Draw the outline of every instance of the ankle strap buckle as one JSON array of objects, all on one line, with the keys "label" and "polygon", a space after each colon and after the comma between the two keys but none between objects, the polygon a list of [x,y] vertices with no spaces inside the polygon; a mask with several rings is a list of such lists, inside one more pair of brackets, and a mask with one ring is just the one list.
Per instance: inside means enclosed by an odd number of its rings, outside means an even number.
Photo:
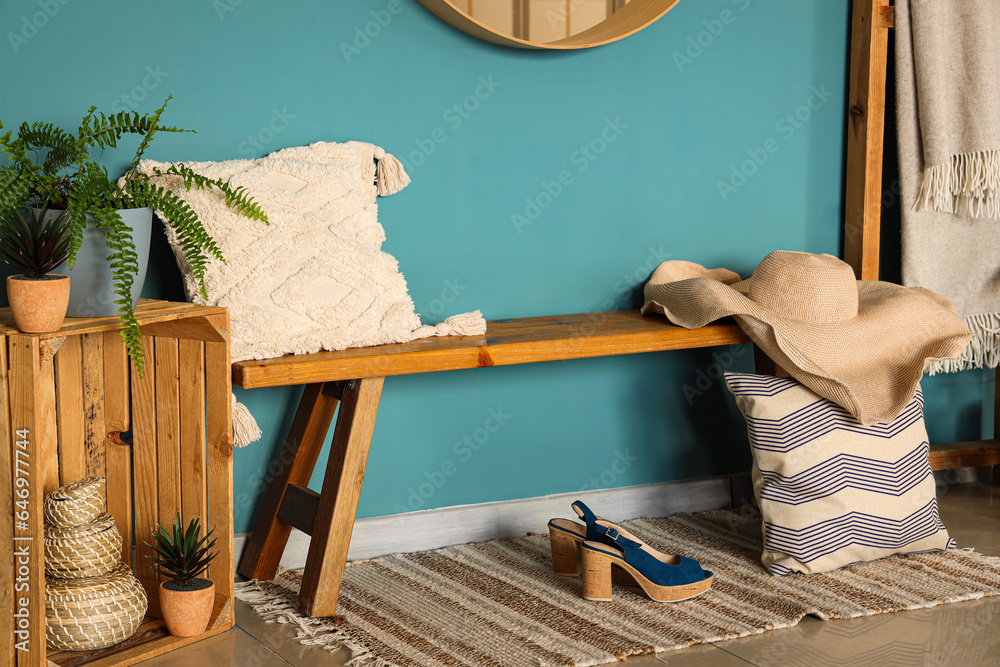
[{"label": "ankle strap buckle", "polygon": [[608,527],[605,532],[605,536],[610,539],[617,542],[617,540],[620,535],[619,531],[613,527]]}]

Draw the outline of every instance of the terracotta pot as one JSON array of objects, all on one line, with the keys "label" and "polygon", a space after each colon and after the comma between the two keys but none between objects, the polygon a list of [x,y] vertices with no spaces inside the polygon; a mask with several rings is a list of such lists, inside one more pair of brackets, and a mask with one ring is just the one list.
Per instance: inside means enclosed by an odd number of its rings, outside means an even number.
[{"label": "terracotta pot", "polygon": [[[215,585],[213,581],[209,587],[196,590],[172,590],[166,586],[170,581],[159,584],[159,597],[161,614],[171,635],[181,637],[189,637],[203,633],[206,629],[211,617],[215,595]],[[197,579],[193,581],[205,581]]]},{"label": "terracotta pot", "polygon": [[20,274],[7,277],[6,284],[8,301],[10,305],[15,324],[20,331],[26,333],[48,333],[57,331],[61,326],[66,315],[70,292],[70,279],[67,275],[49,274],[41,278],[34,278]]}]

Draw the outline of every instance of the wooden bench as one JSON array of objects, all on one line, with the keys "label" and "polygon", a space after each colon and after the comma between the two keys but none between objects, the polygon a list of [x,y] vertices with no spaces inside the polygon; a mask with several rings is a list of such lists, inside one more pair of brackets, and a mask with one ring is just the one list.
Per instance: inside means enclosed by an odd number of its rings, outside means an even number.
[{"label": "wooden bench", "polygon": [[[238,570],[243,577],[273,579],[292,526],[311,536],[298,606],[312,617],[334,615],[351,537],[383,383],[388,376],[716,346],[749,342],[737,325],[729,322],[692,330],[671,326],[661,317],[643,317],[636,310],[490,321],[485,336],[432,338],[406,343],[233,363],[233,384],[247,389],[296,385],[306,385],[279,459],[279,467],[272,480],[253,531],[246,544]],[[306,488],[339,403],[340,407],[321,494]]]},{"label": "wooden bench", "polygon": [[[246,577],[265,580],[274,578],[292,527],[312,535],[298,602],[301,610],[313,617],[331,616],[335,612],[384,379],[389,376],[728,345],[749,342],[738,326],[728,321],[691,331],[670,325],[661,317],[643,317],[636,311],[611,312],[490,321],[485,336],[432,338],[406,343],[233,363],[233,385],[248,389],[306,384],[256,524],[246,544],[237,572]],[[936,470],[1000,463],[1000,449],[996,440],[933,446],[930,465]],[[306,488],[339,404],[340,408],[321,494]],[[780,369],[766,368],[767,360],[758,354],[758,371],[780,373]]]}]

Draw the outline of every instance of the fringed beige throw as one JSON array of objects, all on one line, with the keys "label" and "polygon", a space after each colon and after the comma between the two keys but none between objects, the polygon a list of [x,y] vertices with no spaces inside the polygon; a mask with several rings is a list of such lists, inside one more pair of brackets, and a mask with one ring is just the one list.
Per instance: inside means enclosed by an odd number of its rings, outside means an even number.
[{"label": "fringed beige throw", "polygon": [[915,85],[914,110],[919,131],[919,153],[923,159],[917,202],[917,209],[955,213],[974,218],[987,217],[1000,218],[1000,54],[1000,3],[977,0],[905,0],[895,5],[902,21],[897,26],[897,50],[900,77]]},{"label": "fringed beige throw", "polygon": [[998,366],[1000,359],[1000,2],[901,0],[896,1],[897,108],[902,205],[903,283],[928,288],[951,299],[975,338],[960,358],[932,365],[930,373]]}]

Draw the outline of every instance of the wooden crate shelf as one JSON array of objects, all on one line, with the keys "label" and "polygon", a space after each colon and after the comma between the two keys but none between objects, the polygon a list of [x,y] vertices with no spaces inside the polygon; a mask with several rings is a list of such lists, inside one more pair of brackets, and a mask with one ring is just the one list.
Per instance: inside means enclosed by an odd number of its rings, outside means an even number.
[{"label": "wooden crate shelf", "polygon": [[[0,485],[9,491],[3,494],[4,511],[0,515],[0,544],[14,544],[0,567],[0,624],[0,652],[7,652],[7,664],[23,667],[105,667],[130,665],[224,631],[233,626],[231,370],[228,341],[228,311],[222,309],[142,299],[136,310],[146,355],[145,373],[139,378],[119,337],[117,318],[68,318],[58,333],[25,335],[17,331],[7,309],[0,310],[0,416],[0,429],[8,446],[0,448]],[[49,652],[45,646],[43,534],[43,496],[59,486],[85,476],[106,476],[106,511],[113,516],[124,538],[122,555],[150,594],[150,611],[136,635],[119,646],[88,652]],[[197,515],[216,531],[218,555],[208,575],[216,584],[217,598],[207,633],[191,638],[170,637],[158,616],[156,597],[158,577],[144,564],[152,527],[172,521],[177,510],[185,521]],[[19,488],[27,489],[27,499],[16,496]]]}]

